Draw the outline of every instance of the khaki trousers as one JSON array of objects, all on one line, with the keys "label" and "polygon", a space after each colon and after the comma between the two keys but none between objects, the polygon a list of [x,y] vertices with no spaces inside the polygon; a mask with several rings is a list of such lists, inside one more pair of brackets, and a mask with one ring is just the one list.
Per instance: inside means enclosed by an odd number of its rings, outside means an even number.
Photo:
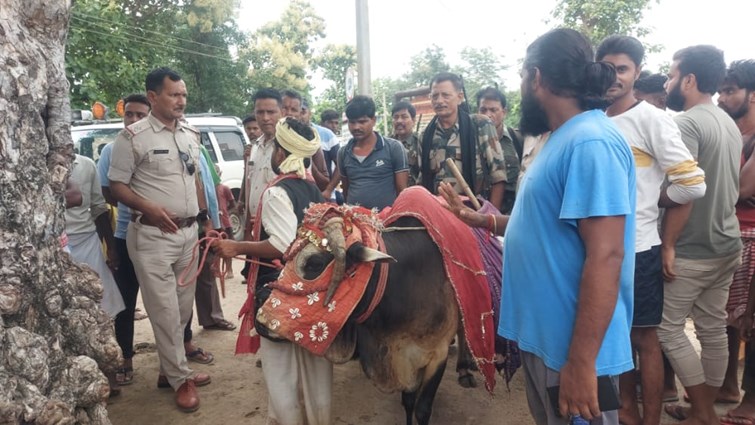
[{"label": "khaki trousers", "polygon": [[[677,276],[674,281],[664,283],[664,305],[662,322],[658,329],[658,336],[663,350],[683,385],[689,387],[705,383],[710,386],[718,387],[722,385],[727,367],[728,353],[728,344],[726,330],[726,306],[734,272],[741,263],[741,252],[737,252],[724,257],[711,259],[692,259],[676,258],[674,265]],[[691,317],[694,323],[697,337],[702,349],[699,357],[684,331],[687,317]]]},{"label": "khaki trousers", "polygon": [[191,317],[195,293],[195,280],[190,280],[186,286],[178,287],[178,276],[188,267],[193,268],[192,276],[196,271],[197,261],[191,262],[192,250],[197,240],[197,225],[180,229],[174,234],[163,233],[158,228],[135,222],[129,224],[127,235],[127,245],[142,292],[142,298],[154,332],[160,364],[160,373],[165,375],[173,388],[178,389],[193,372],[188,366],[183,343],[184,329]]},{"label": "khaki trousers", "polygon": [[[221,304],[217,281],[211,270],[211,265],[216,256],[211,251],[207,256],[204,265],[200,271],[196,284],[195,300],[196,304],[198,322],[200,326],[211,326],[225,320]],[[202,255],[202,250],[199,255]]]},{"label": "khaki trousers", "polygon": [[[274,342],[262,337],[260,352],[263,359],[263,372],[268,392],[268,425],[331,425],[331,409],[333,366],[327,359],[313,355],[298,345],[288,342]],[[300,398],[300,387],[302,393]]]}]

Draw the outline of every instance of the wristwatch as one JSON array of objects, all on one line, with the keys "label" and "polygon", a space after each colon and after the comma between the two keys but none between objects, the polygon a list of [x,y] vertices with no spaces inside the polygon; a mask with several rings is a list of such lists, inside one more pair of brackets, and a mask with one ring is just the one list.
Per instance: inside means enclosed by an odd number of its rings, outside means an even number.
[{"label": "wristwatch", "polygon": [[206,209],[201,209],[203,210],[200,210],[196,217],[197,221],[202,222],[208,220],[208,213]]}]

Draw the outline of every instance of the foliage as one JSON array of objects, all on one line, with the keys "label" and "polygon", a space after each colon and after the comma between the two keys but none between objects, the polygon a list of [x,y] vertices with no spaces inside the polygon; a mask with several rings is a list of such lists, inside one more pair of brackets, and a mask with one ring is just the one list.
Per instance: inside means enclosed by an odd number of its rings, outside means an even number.
[{"label": "foliage", "polygon": [[268,23],[252,35],[250,43],[243,49],[242,56],[252,68],[249,72],[251,90],[270,88],[282,89],[287,88],[299,91],[307,98],[310,85],[307,78],[311,65],[309,58],[313,52],[312,44],[324,36],[325,24],[324,19],[318,16],[310,4],[302,0],[292,0],[279,20]]},{"label": "foliage", "polygon": [[326,88],[321,98],[323,102],[327,103],[327,107],[318,106],[318,113],[325,109],[334,109],[337,111],[344,111],[346,101],[345,86],[345,75],[347,69],[356,65],[356,47],[344,44],[336,45],[331,44],[325,47],[322,53],[313,61],[313,65],[322,72],[324,78],[332,83]]},{"label": "foliage", "polygon": [[464,64],[454,68],[453,71],[459,74],[463,77],[466,93],[471,108],[476,107],[474,98],[477,92],[481,89],[488,86],[496,87],[503,91],[503,85],[501,73],[507,67],[502,64],[502,58],[495,54],[490,47],[482,48],[466,47],[459,53]]},{"label": "foliage", "polygon": [[[614,34],[631,35],[641,39],[650,33],[650,29],[642,25],[643,15],[652,0],[560,0],[552,13],[553,17],[565,26],[579,31],[587,35],[594,45],[598,45],[604,38]],[[650,46],[652,51],[656,46]],[[653,0],[657,3],[660,0]]]},{"label": "foliage", "polygon": [[244,112],[242,82],[247,70],[230,56],[230,48],[243,41],[243,35],[233,23],[234,12],[238,6],[238,0],[210,0],[146,2],[139,0],[78,0],[73,7],[70,32],[67,45],[66,68],[71,90],[71,101],[74,108],[88,109],[96,99],[113,108],[118,99],[130,93],[144,91],[144,78],[148,72],[158,66],[170,66],[183,73],[189,90],[190,99],[187,109],[191,112],[213,110],[229,113]]},{"label": "foliage", "polygon": [[429,86],[430,82],[435,75],[441,72],[450,70],[450,66],[447,61],[446,54],[442,47],[434,44],[425,49],[411,58],[409,66],[410,72],[404,75],[403,80],[412,85],[408,88]]}]

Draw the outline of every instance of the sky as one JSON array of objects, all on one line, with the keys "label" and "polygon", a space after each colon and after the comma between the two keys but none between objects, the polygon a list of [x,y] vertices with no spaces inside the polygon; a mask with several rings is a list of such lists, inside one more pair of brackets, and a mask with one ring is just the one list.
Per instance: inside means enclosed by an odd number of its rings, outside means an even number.
[{"label": "sky", "polygon": [[[408,72],[410,58],[433,44],[442,46],[452,66],[460,63],[458,53],[466,46],[482,48],[488,47],[503,57],[501,62],[510,67],[502,74],[508,90],[519,86],[519,65],[524,56],[527,45],[555,25],[547,22],[557,0],[525,0],[521,2],[482,0],[371,0],[369,4],[371,69],[372,79],[383,77],[398,77]],[[651,28],[651,33],[643,41],[663,46],[663,51],[646,57],[646,68],[654,72],[664,63],[670,63],[674,52],[684,47],[697,44],[711,44],[723,50],[727,64],[734,59],[755,59],[755,47],[750,36],[755,9],[755,0],[659,0],[658,4],[651,0],[651,6],[644,14],[644,26]],[[316,11],[326,22],[326,37],[316,47],[342,43],[356,45],[355,0],[309,0]],[[279,0],[264,3],[247,0],[242,2],[237,22],[243,30],[253,31],[268,22],[279,19],[288,2]],[[316,77],[312,80],[316,94],[325,89]]]}]

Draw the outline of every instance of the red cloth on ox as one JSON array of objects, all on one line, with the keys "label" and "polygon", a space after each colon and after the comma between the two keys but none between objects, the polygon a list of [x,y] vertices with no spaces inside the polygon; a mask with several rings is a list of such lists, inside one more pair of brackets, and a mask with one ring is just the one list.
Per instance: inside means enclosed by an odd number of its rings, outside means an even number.
[{"label": "red cloth on ox", "polygon": [[469,227],[444,208],[445,201],[429,193],[423,186],[413,186],[402,191],[392,206],[383,210],[380,215],[386,227],[400,218],[409,216],[420,220],[427,229],[428,233],[439,248],[443,256],[446,273],[454,289],[463,319],[464,331],[469,348],[485,380],[486,389],[492,393],[495,385],[494,347],[495,335],[491,297],[480,251],[468,247],[478,247],[477,240]]},{"label": "red cloth on ox", "polygon": [[311,244],[324,252],[330,250],[330,243],[322,230],[326,222],[334,218],[343,220],[344,249],[359,241],[373,250],[378,248],[378,232],[381,225],[373,211],[360,207],[338,206],[331,204],[317,204],[309,208],[299,229],[297,238],[285,254],[286,264],[277,281],[271,284],[271,295],[257,314],[257,320],[279,336],[295,343],[315,354],[323,356],[348,319],[363,296],[375,266],[373,262],[360,263],[352,270],[347,270],[343,280],[329,303],[325,304],[326,295],[334,269],[335,261],[331,262],[315,280],[307,280],[297,274],[295,257],[307,245]]}]

